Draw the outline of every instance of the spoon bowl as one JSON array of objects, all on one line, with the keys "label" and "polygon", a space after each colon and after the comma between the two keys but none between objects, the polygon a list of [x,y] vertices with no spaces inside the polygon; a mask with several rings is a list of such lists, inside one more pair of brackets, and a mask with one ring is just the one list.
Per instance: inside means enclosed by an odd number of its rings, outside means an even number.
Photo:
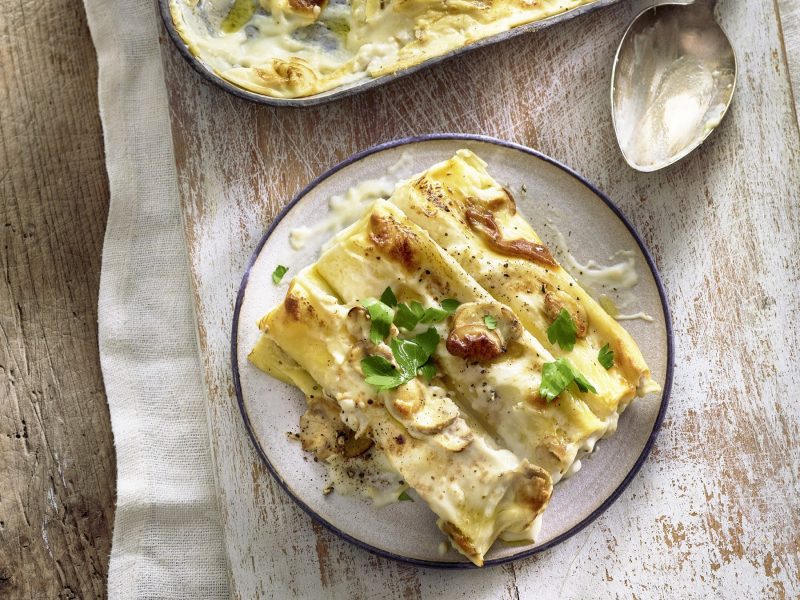
[{"label": "spoon bowl", "polygon": [[611,100],[613,122],[619,146],[628,164],[639,171],[650,172],[666,167],[683,158],[702,143],[722,120],[731,102],[736,82],[736,57],[729,40],[713,16],[714,1],[699,0],[693,3],[675,1],[650,7],[636,17],[624,35],[616,55],[612,77]]}]

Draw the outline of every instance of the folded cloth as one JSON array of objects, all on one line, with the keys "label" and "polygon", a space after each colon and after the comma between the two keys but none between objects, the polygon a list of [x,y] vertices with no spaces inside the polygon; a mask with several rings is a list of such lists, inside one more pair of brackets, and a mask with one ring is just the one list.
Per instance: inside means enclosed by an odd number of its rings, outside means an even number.
[{"label": "folded cloth", "polygon": [[109,216],[103,252],[99,305],[99,333],[100,355],[117,455],[117,503],[108,582],[110,598],[228,598],[229,581],[215,483],[184,236],[178,196],[166,91],[158,41],[158,24],[155,2],[148,0],[117,1],[85,0],[86,11],[99,62],[99,100],[111,194]]}]

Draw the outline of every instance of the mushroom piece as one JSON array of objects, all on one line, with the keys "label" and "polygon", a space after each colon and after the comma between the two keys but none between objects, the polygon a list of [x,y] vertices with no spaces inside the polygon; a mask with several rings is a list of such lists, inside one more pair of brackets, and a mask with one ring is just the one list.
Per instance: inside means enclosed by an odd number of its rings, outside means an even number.
[{"label": "mushroom piece", "polygon": [[553,321],[557,318],[562,309],[566,309],[576,326],[576,334],[578,338],[584,338],[588,330],[588,318],[584,309],[568,294],[560,290],[556,291],[551,290],[546,292],[544,298],[544,313]]},{"label": "mushroom piece", "polygon": [[397,389],[389,407],[394,416],[404,424],[410,431],[414,431],[424,435],[429,435],[439,433],[451,425],[459,416],[459,409],[442,388],[434,386],[425,386],[417,381],[411,381]]},{"label": "mushroom piece", "polygon": [[[346,322],[349,333],[357,339],[362,341],[371,347],[375,346],[369,339],[370,333],[371,321],[368,310],[362,306],[354,306],[348,312]],[[389,336],[396,336],[398,332],[396,325],[392,324],[389,330]]]},{"label": "mushroom piece", "polygon": [[[522,330],[520,322],[509,308],[499,303],[487,302],[463,303],[454,314],[452,328],[446,342],[446,347],[450,354],[472,361],[485,362],[493,359],[505,352],[509,344],[521,336]],[[495,327],[491,329],[487,321],[494,321]]]},{"label": "mushroom piece", "polygon": [[303,450],[311,452],[321,460],[325,460],[334,454],[338,453],[337,440],[343,425],[339,416],[339,409],[335,402],[326,398],[317,398],[309,401],[309,405],[306,411],[300,418],[300,439]]}]

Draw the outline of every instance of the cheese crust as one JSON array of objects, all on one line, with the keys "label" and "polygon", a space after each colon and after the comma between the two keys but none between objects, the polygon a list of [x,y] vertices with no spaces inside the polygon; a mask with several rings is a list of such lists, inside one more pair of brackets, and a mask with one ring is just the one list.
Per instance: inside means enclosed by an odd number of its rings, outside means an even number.
[{"label": "cheese crust", "polygon": [[193,54],[223,78],[247,90],[275,98],[298,98],[320,93],[364,79],[395,73],[512,28],[544,19],[594,2],[590,0],[170,0],[169,6],[175,28]]},{"label": "cheese crust", "polygon": [[[512,197],[487,174],[484,161],[466,150],[397,186],[389,200],[377,200],[363,217],[335,237],[316,262],[292,279],[285,300],[258,322],[263,335],[249,357],[257,367],[302,389],[319,414],[319,394],[325,397],[328,416],[338,406],[340,419],[356,439],[365,435],[439,517],[438,525],[458,551],[480,566],[495,539],[531,542],[555,482],[570,474],[581,454],[592,450],[597,439],[615,432],[618,416],[635,397],[659,389],[633,339],[561,268],[528,223],[518,214]],[[389,287],[399,303],[435,308],[450,298],[461,304],[438,322],[421,323],[402,333],[407,339],[433,328],[441,340],[430,355],[437,373],[429,382],[420,375],[392,389],[379,389],[366,383],[361,360],[372,355],[395,361],[389,340],[402,334],[394,324],[383,341],[370,340],[371,321],[364,304],[367,299],[380,297]],[[592,383],[596,391],[584,391],[571,384],[550,402],[540,392],[545,365],[565,358]],[[574,348],[568,352],[548,339],[547,328],[566,309],[577,331]],[[615,364],[607,369],[598,363],[598,351],[607,344],[615,353]]]}]

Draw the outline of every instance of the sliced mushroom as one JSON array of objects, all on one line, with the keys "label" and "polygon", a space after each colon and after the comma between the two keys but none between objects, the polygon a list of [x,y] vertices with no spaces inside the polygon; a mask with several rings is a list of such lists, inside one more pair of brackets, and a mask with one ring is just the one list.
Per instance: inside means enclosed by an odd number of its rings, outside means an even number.
[{"label": "sliced mushroom", "polygon": [[345,433],[345,439],[342,448],[342,453],[345,458],[352,458],[360,456],[369,450],[374,444],[373,440],[365,435],[358,437],[355,436],[354,432],[347,430]]},{"label": "sliced mushroom", "polygon": [[[349,333],[355,338],[374,348],[374,346],[369,338],[371,323],[368,310],[362,306],[354,306],[349,310],[346,321]],[[389,336],[396,336],[398,332],[396,326],[392,324],[389,329]],[[375,353],[373,350],[371,353]]]},{"label": "sliced mushroom", "polygon": [[545,293],[544,302],[544,310],[547,316],[553,321],[557,318],[562,309],[566,309],[576,326],[577,334],[577,338],[584,338],[588,330],[588,318],[585,310],[568,294],[560,290],[552,290]]},{"label": "sliced mushroom", "polygon": [[391,403],[392,413],[412,432],[417,432],[423,435],[430,435],[438,433],[451,425],[459,416],[459,409],[443,389],[434,386],[428,387],[417,381],[412,381],[397,389]]},{"label": "sliced mushroom", "polygon": [[309,405],[308,409],[300,418],[300,439],[303,450],[314,453],[320,460],[325,460],[333,454],[338,453],[337,441],[340,431],[344,427],[339,415],[339,409],[335,402],[326,398],[315,398]]},{"label": "sliced mushroom", "polygon": [[443,430],[434,436],[434,439],[445,449],[452,452],[459,452],[466,448],[474,439],[474,433],[462,418],[457,418]]},{"label": "sliced mushroom", "polygon": [[[454,315],[452,328],[446,342],[446,347],[450,354],[472,361],[485,362],[497,357],[506,351],[508,344],[520,337],[522,329],[519,321],[510,309],[501,304],[489,302],[463,303]],[[494,329],[486,321],[493,321]]]}]

